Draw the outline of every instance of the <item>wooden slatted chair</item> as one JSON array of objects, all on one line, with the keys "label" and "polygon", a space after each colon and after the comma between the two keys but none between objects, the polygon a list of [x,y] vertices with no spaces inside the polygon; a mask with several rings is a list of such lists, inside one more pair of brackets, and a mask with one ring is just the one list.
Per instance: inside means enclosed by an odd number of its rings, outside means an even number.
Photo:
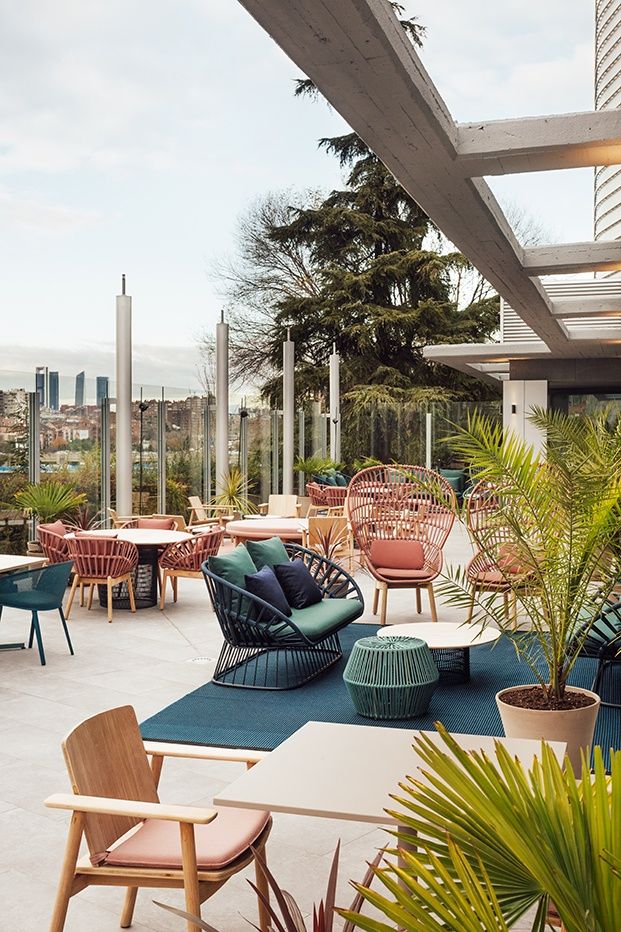
[{"label": "wooden slatted chair", "polygon": [[189,529],[216,524],[224,524],[228,520],[232,520],[234,516],[234,511],[232,507],[228,505],[204,504],[201,500],[199,496],[189,496],[188,500],[190,507],[190,516],[188,524]]},{"label": "wooden slatted chair", "polygon": [[286,518],[295,518],[300,517],[300,506],[297,496],[293,494],[274,494],[270,495],[267,503],[263,503],[259,505],[259,513],[268,516]]},{"label": "wooden slatted chair", "polygon": [[350,574],[353,570],[354,548],[352,532],[346,517],[337,515],[322,515],[308,517],[308,527],[303,530],[303,546],[341,565],[347,562]]},{"label": "wooden slatted chair", "polygon": [[443,561],[442,551],[454,522],[455,494],[449,483],[438,474],[423,467],[409,465],[371,466],[353,477],[347,489],[346,511],[364,563],[375,580],[373,614],[377,614],[378,602],[381,593],[381,625],[386,623],[387,591],[394,588],[413,588],[416,592],[417,612],[421,613],[421,589],[427,590],[433,620],[438,621],[432,581],[441,573]]},{"label": "wooden slatted chair", "polygon": [[[126,706],[99,713],[77,726],[62,744],[73,792],[53,795],[44,802],[47,807],[71,811],[72,814],[50,932],[63,932],[70,898],[91,885],[127,887],[120,923],[123,929],[131,925],[139,887],[184,889],[186,911],[200,917],[200,906],[232,876],[255,860],[250,846],[262,853],[272,825],[269,813],[247,810],[168,805],[160,802],[157,789],[164,757],[241,761],[252,767],[267,753],[159,743],[143,743],[133,707]],[[259,899],[260,930],[267,932],[269,925],[267,912]],[[256,867],[257,887],[267,898],[267,886],[262,872]],[[78,863],[79,849],[84,836],[90,857]],[[188,920],[188,932],[199,932],[200,927]]]}]

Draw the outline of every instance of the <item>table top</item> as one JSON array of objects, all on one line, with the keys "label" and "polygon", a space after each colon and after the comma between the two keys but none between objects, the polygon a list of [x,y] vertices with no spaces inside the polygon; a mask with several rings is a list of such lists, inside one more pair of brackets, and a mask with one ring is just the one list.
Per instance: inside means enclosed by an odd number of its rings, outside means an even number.
[{"label": "table top", "polygon": [[[127,528],[126,529],[121,528],[117,529],[103,529],[85,532],[96,537],[115,537],[120,540],[126,540],[138,546],[155,546],[181,542],[193,539],[194,535],[190,533],[170,530]],[[73,537],[73,534],[68,534],[67,537]]]},{"label": "table top", "polygon": [[230,536],[249,537],[263,537],[280,536],[302,538],[304,531],[308,529],[308,519],[298,518],[283,518],[268,516],[252,516],[254,517],[230,521],[225,524],[226,531]]},{"label": "table top", "polygon": [[479,624],[469,624],[426,622],[393,625],[379,628],[377,635],[381,637],[399,636],[420,638],[427,643],[430,648],[469,648],[494,642],[500,637],[501,633],[498,629],[489,626],[485,627]]},{"label": "table top", "polygon": [[8,554],[0,554],[0,574],[30,569],[36,569],[41,567],[47,563],[45,556],[23,556]]},{"label": "table top", "polygon": [[[414,736],[422,733],[416,730],[317,722],[308,722],[257,764],[220,792],[213,800],[216,805],[273,811],[381,824],[395,824],[397,820],[387,815],[384,809],[396,807],[390,796],[407,774],[412,774],[422,762],[412,746]],[[494,742],[499,741],[526,766],[530,766],[535,756],[540,755],[541,744],[539,740],[498,738],[455,734],[454,739],[466,750],[485,749],[494,758]],[[549,743],[559,761],[564,757],[565,743]],[[442,743],[437,732],[425,732],[435,741]]]}]

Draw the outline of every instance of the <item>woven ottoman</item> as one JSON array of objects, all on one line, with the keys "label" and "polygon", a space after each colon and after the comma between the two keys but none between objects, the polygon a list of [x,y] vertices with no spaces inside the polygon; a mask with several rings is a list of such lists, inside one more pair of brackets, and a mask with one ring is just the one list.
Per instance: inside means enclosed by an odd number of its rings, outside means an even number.
[{"label": "woven ottoman", "polygon": [[424,641],[411,637],[372,637],[360,638],[354,645],[343,675],[344,681],[357,712],[363,716],[376,719],[403,719],[424,715],[440,678],[430,650]]}]

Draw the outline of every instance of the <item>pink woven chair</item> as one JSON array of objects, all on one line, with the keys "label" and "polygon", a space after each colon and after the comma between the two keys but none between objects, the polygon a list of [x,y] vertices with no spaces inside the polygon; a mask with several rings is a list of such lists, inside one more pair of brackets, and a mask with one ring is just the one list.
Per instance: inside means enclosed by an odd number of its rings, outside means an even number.
[{"label": "pink woven chair", "polygon": [[38,525],[37,531],[37,535],[45,556],[50,564],[56,563],[65,562],[69,559],[69,552],[68,543],[65,537],[69,530],[62,521],[59,520],[53,523]]},{"label": "pink woven chair", "polygon": [[466,568],[467,578],[473,589],[466,622],[471,622],[477,594],[483,592],[502,594],[506,618],[509,623],[512,615],[514,626],[517,621],[516,591],[532,582],[534,571],[533,566],[528,564],[528,560],[518,556],[511,529],[503,522],[500,510],[500,492],[487,481],[480,481],[473,488],[466,500],[465,513],[466,524],[475,548],[485,547],[485,553],[478,549]]},{"label": "pink woven chair", "polygon": [[387,593],[390,588],[411,588],[416,590],[417,613],[421,612],[421,590],[426,589],[429,597],[432,619],[438,621],[432,581],[440,574],[443,562],[443,548],[454,522],[455,494],[449,483],[437,473],[417,465],[372,466],[354,476],[347,489],[346,510],[364,563],[375,580],[373,613],[377,614],[379,596],[381,592],[381,625],[386,623]]},{"label": "pink woven chair", "polygon": [[74,562],[74,578],[67,606],[66,617],[69,618],[77,585],[86,585],[90,587],[88,602],[88,610],[92,605],[94,586],[107,585],[107,600],[108,622],[112,621],[113,606],[112,591],[114,586],[126,581],[131,611],[136,612],[132,575],[138,563],[138,550],[134,544],[111,537],[99,537],[90,534],[76,536],[68,539],[70,557]]},{"label": "pink woven chair", "polygon": [[177,521],[172,517],[163,516],[165,517],[138,517],[124,523],[122,527],[126,529],[177,530],[178,528]]},{"label": "pink woven chair", "polygon": [[210,556],[214,556],[218,553],[224,534],[224,528],[213,527],[189,540],[168,545],[159,560],[160,574],[160,610],[164,610],[167,581],[171,580],[174,603],[177,599],[179,577],[202,579],[201,565]]}]

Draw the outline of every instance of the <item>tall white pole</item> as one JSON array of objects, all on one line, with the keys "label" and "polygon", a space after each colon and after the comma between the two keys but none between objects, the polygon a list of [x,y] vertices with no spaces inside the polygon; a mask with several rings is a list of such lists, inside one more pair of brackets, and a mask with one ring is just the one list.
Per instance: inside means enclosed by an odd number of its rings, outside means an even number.
[{"label": "tall white pole", "polygon": [[228,362],[229,340],[229,326],[224,320],[224,311],[222,311],[221,321],[216,326],[216,427],[215,446],[216,494],[221,494],[224,490],[224,484],[229,471],[229,383]]},{"label": "tall white pole", "polygon": [[287,330],[287,340],[283,342],[283,451],[282,474],[282,494],[293,494],[294,431],[295,414],[294,407],[294,354],[295,344],[290,338],[290,330]]},{"label": "tall white pole", "polygon": [[132,298],[125,293],[126,284],[124,274],[122,280],[122,294],[116,297],[116,509],[119,514],[124,516],[133,514],[132,501],[132,442],[131,419],[132,389]]},{"label": "tall white pole", "polygon": [[329,360],[329,398],[330,420],[330,457],[335,463],[340,461],[340,384],[340,358],[336,350],[336,344],[333,344],[333,350]]}]

